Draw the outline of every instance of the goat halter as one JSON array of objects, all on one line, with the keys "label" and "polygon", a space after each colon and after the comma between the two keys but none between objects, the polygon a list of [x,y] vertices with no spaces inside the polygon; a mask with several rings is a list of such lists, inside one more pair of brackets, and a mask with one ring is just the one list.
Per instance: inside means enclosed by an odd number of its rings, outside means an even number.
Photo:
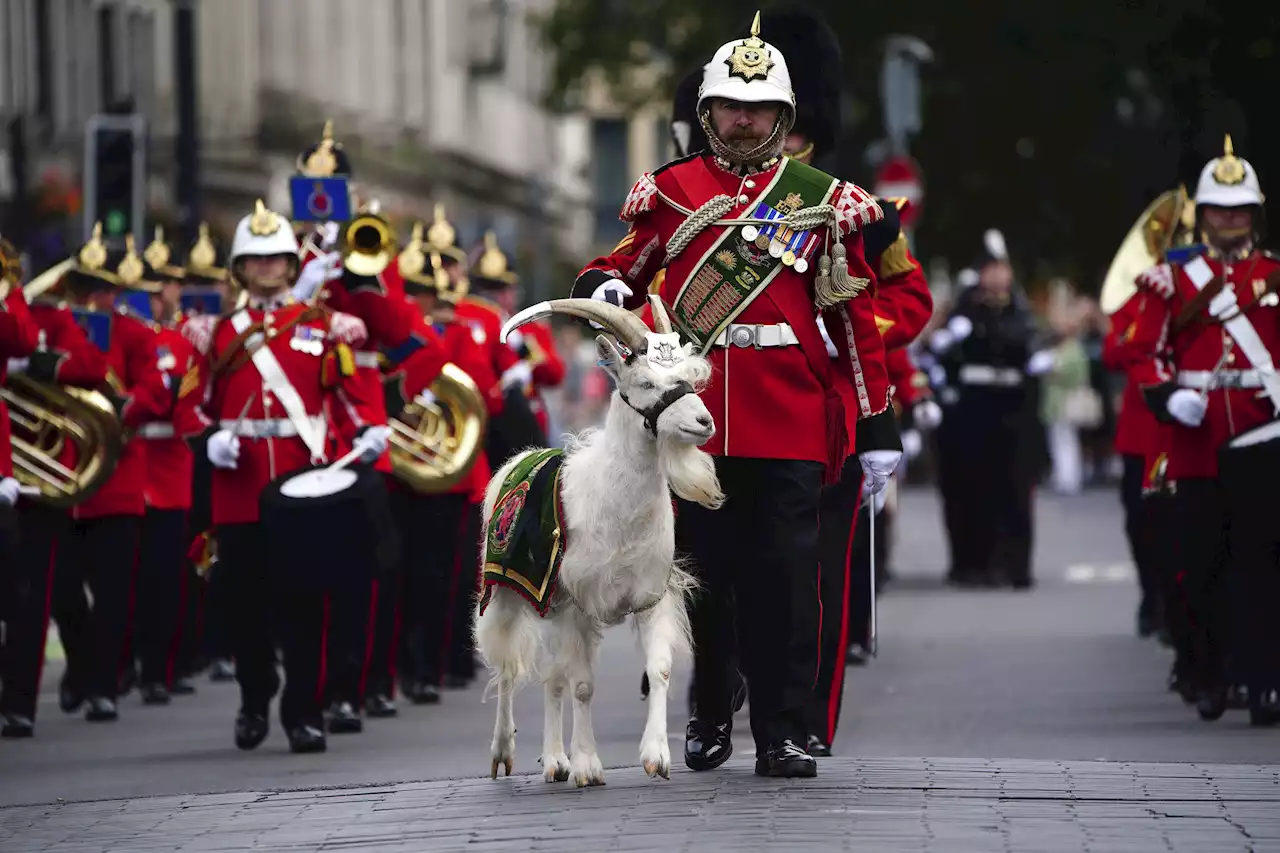
[{"label": "goat halter", "polygon": [[653,405],[645,408],[640,408],[630,401],[625,394],[619,391],[620,399],[644,418],[647,430],[656,438],[657,434],[657,423],[662,414],[675,402],[687,395],[695,393],[693,386],[687,380],[678,380],[676,385],[666,390]]}]

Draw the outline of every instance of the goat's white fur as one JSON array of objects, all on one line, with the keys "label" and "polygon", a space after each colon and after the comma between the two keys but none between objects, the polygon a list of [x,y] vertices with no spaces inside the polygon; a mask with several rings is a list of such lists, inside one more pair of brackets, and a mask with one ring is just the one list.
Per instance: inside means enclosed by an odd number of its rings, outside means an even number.
[{"label": "goat's white fur", "polygon": [[[611,340],[596,338],[602,363],[618,384],[603,429],[587,430],[570,443],[560,472],[568,543],[551,609],[541,618],[516,592],[497,586],[483,615],[477,611],[474,623],[476,645],[491,671],[490,690],[496,688],[498,703],[491,753],[491,775],[496,777],[499,764],[511,775],[515,749],[513,693],[524,680],[542,681],[545,694],[545,720],[541,763],[546,781],[572,780],[575,786],[605,784],[590,717],[596,655],[603,629],[634,613],[650,685],[647,723],[640,743],[640,761],[647,775],[669,777],[671,760],[666,723],[668,686],[674,655],[692,649],[685,595],[695,582],[675,561],[672,493],[715,509],[724,501],[712,459],[698,448],[715,433],[711,418],[697,394],[685,394],[658,417],[656,437],[646,429],[644,417],[619,397],[624,394],[639,410],[649,408],[682,379],[700,390],[710,377],[710,367],[704,358],[691,356],[666,369],[637,356],[627,363]],[[501,485],[523,452],[498,469],[487,488],[483,510],[486,531]],[[573,728],[568,756],[563,743],[563,703],[572,702]]]}]

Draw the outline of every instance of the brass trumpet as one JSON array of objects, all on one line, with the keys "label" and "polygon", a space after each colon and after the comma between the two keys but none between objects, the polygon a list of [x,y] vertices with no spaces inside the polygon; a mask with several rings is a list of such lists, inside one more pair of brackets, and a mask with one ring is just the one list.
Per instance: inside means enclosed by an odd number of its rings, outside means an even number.
[{"label": "brass trumpet", "polygon": [[487,418],[485,402],[474,379],[451,363],[447,363],[431,386],[434,402],[411,401],[389,424],[393,431],[390,441],[390,452],[394,475],[419,493],[430,494],[443,492],[455,485],[468,473],[481,449]]},{"label": "brass trumpet", "polygon": [[[114,408],[105,395],[97,391],[38,382],[23,374],[12,374],[0,388],[0,397],[8,406],[12,432],[11,438],[15,478],[33,493],[36,500],[56,508],[67,508],[86,501],[105,483],[115,469],[123,446],[123,432]],[[58,460],[69,443],[74,449],[74,461],[68,466]]]},{"label": "brass trumpet", "polygon": [[376,276],[384,270],[396,256],[397,244],[395,233],[388,222],[382,216],[372,213],[364,213],[357,216],[348,223],[343,233],[344,249],[344,267],[352,273],[362,276]]}]

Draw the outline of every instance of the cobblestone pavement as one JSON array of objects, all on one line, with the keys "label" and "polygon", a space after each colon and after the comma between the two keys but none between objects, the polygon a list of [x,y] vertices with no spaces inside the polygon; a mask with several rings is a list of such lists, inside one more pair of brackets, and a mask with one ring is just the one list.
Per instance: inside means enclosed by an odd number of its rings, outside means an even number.
[{"label": "cobblestone pavement", "polygon": [[[1208,725],[1163,689],[1169,653],[1132,635],[1137,598],[1120,529],[1120,509],[1114,493],[1039,500],[1035,590],[1028,593],[955,592],[940,585],[942,542],[933,495],[914,491],[904,498],[894,585],[881,603],[881,656],[867,667],[849,670],[842,729],[816,780],[777,782],[753,777],[745,715],[739,722],[735,756],[721,772],[650,781],[634,765],[646,707],[637,700],[641,661],[629,630],[609,632],[602,653],[594,722],[610,784],[581,792],[528,775],[495,782],[486,778],[494,704],[481,705],[479,689],[447,693],[442,706],[403,709],[398,720],[368,720],[364,735],[333,737],[324,756],[290,756],[278,729],[255,754],[239,753],[230,743],[236,688],[211,684],[165,708],[143,708],[134,695],[123,702],[121,721],[103,727],[58,712],[54,693],[60,665],[50,665],[35,740],[0,743],[0,852],[51,850],[736,850],[1143,851],[1280,850],[1280,730],[1251,729],[1241,711]],[[518,773],[534,773],[541,714],[540,692],[527,689],[517,697]],[[672,750],[680,764],[688,664],[678,663],[669,718]]]}]

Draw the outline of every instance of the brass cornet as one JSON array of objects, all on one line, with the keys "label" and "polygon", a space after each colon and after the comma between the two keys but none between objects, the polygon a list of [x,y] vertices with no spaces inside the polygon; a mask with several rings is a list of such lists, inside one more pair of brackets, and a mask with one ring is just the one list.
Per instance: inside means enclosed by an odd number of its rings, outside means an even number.
[{"label": "brass cornet", "polygon": [[435,401],[428,403],[413,401],[388,425],[393,429],[390,452],[394,475],[419,493],[430,494],[443,492],[455,485],[468,473],[481,449],[487,418],[485,402],[474,379],[454,365],[448,362],[431,386]]},{"label": "brass cornet", "polygon": [[343,232],[344,252],[344,267],[352,273],[362,276],[375,276],[382,272],[396,257],[397,245],[395,233],[386,219],[375,213],[362,213],[349,222]]}]

